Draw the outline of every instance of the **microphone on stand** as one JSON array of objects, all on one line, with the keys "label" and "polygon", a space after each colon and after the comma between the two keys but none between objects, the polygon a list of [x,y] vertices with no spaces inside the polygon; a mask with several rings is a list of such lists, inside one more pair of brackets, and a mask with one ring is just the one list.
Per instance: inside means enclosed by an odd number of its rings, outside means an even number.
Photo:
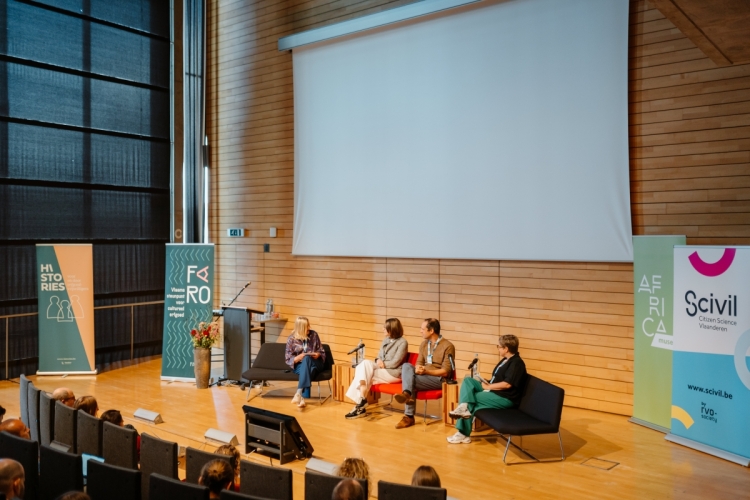
[{"label": "microphone on stand", "polygon": [[365,344],[364,343],[360,343],[359,345],[347,353],[347,355],[350,355],[354,353],[365,346]]},{"label": "microphone on stand", "polygon": [[[454,361],[453,357],[450,353],[448,356],[452,371],[452,374],[456,374],[456,370]],[[457,384],[457,380],[456,382],[454,375],[450,377],[446,377],[446,378],[445,382],[450,385],[452,385]]]},{"label": "microphone on stand", "polygon": [[[252,283],[251,282],[247,282],[240,290],[230,302],[228,305],[224,305],[223,301],[222,303],[222,307],[225,308],[231,306],[248,286]],[[214,317],[220,317],[224,315],[224,313],[223,309],[216,309],[212,311]]]},{"label": "microphone on stand", "polygon": [[478,362],[478,358],[474,358],[474,359],[468,367],[468,370],[472,370],[472,369]]}]

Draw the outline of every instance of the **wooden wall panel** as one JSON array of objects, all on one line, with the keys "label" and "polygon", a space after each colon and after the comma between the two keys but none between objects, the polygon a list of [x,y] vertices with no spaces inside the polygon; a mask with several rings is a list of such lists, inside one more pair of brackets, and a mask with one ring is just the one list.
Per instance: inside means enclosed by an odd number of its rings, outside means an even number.
[{"label": "wooden wall panel", "polygon": [[[632,408],[633,334],[632,264],[341,258],[300,258],[291,256],[294,178],[292,54],[276,51],[278,37],[409,3],[383,0],[295,0],[276,2],[210,0],[208,106],[207,122],[212,153],[211,236],[217,244],[217,298],[228,301],[247,280],[253,282],[238,303],[262,309],[266,298],[273,298],[277,309],[291,319],[306,314],[340,361],[362,337],[372,358],[382,335],[382,321],[391,316],[400,317],[411,345],[416,348],[421,320],[431,315],[440,318],[445,336],[455,342],[460,375],[477,352],[485,372],[495,364],[497,334],[514,333],[521,339],[523,356],[531,371],[567,389],[567,405],[629,415]],[[631,2],[629,49],[631,178],[631,204],[634,234],[686,234],[690,244],[750,244],[750,65],[717,68],[688,38],[647,1]],[[239,239],[225,237],[227,227],[245,227],[247,237]],[[270,340],[283,341],[291,329],[291,321],[282,330],[268,332]],[[268,228],[278,227],[278,238],[268,238]],[[263,243],[270,243],[270,252],[263,253]]]}]

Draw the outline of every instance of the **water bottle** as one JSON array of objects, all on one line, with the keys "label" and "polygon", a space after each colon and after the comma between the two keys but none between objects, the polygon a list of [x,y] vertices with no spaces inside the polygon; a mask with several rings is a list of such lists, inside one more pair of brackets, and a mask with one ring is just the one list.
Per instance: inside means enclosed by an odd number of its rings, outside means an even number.
[{"label": "water bottle", "polygon": [[[364,360],[365,358],[365,351],[366,347],[364,345],[361,349],[361,353],[360,360]],[[361,346],[363,344],[363,340],[361,338],[359,342]]]},{"label": "water bottle", "polygon": [[274,308],[272,299],[267,299],[266,304],[265,313],[267,317],[271,317]]}]

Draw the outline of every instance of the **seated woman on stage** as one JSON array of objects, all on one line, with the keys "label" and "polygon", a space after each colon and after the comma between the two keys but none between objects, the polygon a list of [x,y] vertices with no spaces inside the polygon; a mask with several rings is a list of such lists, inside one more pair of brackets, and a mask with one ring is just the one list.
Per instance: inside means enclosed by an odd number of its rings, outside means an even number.
[{"label": "seated woman on stage", "polygon": [[447,438],[448,442],[454,444],[466,444],[471,442],[470,436],[472,428],[472,417],[477,410],[487,408],[506,409],[519,405],[526,376],[526,367],[518,352],[519,341],[515,335],[501,335],[497,346],[501,359],[494,369],[490,380],[477,380],[471,377],[465,377],[461,386],[459,398],[460,404],[452,411],[448,413],[452,418],[457,419],[456,426],[458,430],[454,435]]},{"label": "seated woman on stage", "polygon": [[357,365],[354,378],[346,394],[347,397],[356,403],[356,407],[344,416],[348,419],[355,419],[366,415],[367,395],[372,385],[382,383],[396,383],[400,381],[401,373],[401,366],[404,362],[408,353],[408,342],[403,336],[403,329],[399,320],[395,318],[388,318],[384,325],[384,331],[385,337],[377,357],[374,361],[364,360]]},{"label": "seated woman on stage", "polygon": [[318,334],[309,328],[309,319],[301,316],[296,319],[294,330],[286,342],[285,361],[299,377],[298,388],[292,400],[292,404],[296,404],[301,408],[305,407],[305,398],[309,398],[312,379],[323,369],[325,361],[325,353]]}]

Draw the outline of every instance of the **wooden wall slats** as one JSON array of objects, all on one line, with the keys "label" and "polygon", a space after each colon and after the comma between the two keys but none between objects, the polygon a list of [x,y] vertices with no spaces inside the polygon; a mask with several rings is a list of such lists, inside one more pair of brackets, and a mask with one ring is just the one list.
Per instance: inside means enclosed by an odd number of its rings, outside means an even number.
[{"label": "wooden wall slats", "polygon": [[[290,0],[279,2],[209,1],[208,113],[207,118],[212,170],[211,239],[217,243],[217,299],[229,300],[246,281],[253,282],[237,303],[261,309],[269,296],[289,321],[282,330],[269,330],[270,341],[284,341],[297,315],[307,315],[340,362],[361,337],[368,346],[367,355],[373,357],[382,337],[382,321],[393,316],[401,318],[412,351],[418,347],[420,322],[427,316],[440,317],[444,335],[456,344],[459,375],[477,353],[485,373],[495,365],[497,334],[510,333],[521,338],[521,352],[531,372],[565,388],[567,405],[623,414],[632,412],[633,328],[632,264],[604,263],[437,260],[292,256],[294,169],[294,110],[291,54],[276,51],[278,37],[405,4],[409,0]],[[750,244],[750,65],[718,68],[647,0],[631,1],[629,24],[629,115],[631,202],[634,234],[687,234],[689,244]],[[247,236],[241,239],[226,237],[226,227],[245,227]],[[279,238],[268,238],[270,226],[278,227]],[[270,243],[270,253],[263,253],[263,243]]]}]

